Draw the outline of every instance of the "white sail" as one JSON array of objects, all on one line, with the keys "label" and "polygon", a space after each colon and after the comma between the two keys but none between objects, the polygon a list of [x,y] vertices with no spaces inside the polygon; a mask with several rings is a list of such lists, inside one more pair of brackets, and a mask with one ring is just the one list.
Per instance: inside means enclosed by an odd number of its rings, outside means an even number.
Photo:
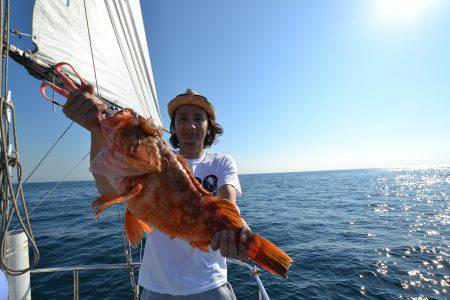
[{"label": "white sail", "polygon": [[85,80],[96,85],[101,96],[123,107],[131,108],[144,117],[152,116],[161,125],[161,119],[142,17],[139,0],[37,0],[34,7],[33,18],[33,40],[37,47],[36,55],[45,62],[53,64],[63,61],[70,63]]}]

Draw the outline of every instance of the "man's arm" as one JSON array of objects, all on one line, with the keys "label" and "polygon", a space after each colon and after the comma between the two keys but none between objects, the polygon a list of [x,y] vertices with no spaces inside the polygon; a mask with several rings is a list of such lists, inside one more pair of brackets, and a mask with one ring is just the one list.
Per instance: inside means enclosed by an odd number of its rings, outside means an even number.
[{"label": "man's arm", "polygon": [[[100,132],[91,132],[91,144],[90,159],[90,163],[95,158],[102,148],[106,142],[102,133]],[[97,189],[100,195],[104,195],[117,193],[116,191],[110,184],[106,177],[93,173]]]},{"label": "man's arm", "polygon": [[[73,91],[68,96],[67,101],[63,108],[63,112],[68,118],[91,132],[91,148],[90,157],[91,161],[100,151],[106,142],[100,128],[100,125],[97,118],[102,115],[107,109],[106,105],[100,100],[93,95],[93,86],[88,84],[85,88]],[[107,179],[103,176],[93,174],[99,194],[102,195],[116,193],[113,187],[109,183]]]},{"label": "man's arm", "polygon": [[[239,259],[243,262],[249,259],[244,246],[244,243],[251,234],[251,231],[247,224],[246,224],[244,220],[244,226],[240,232],[239,237],[239,241],[236,241],[235,235],[235,231],[230,231],[224,230],[216,232],[213,236],[211,243],[211,249],[215,251],[220,248],[221,255],[225,257],[230,257],[235,259]],[[227,184],[220,187],[219,192],[219,196],[223,199],[231,202],[237,206],[236,199],[236,191],[235,187],[229,184]]]}]

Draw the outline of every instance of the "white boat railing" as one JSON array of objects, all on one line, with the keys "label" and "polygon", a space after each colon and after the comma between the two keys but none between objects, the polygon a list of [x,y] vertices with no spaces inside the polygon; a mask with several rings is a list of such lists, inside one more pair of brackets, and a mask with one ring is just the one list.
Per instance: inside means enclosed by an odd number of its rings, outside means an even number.
[{"label": "white boat railing", "polygon": [[270,299],[266,291],[260,278],[260,270],[258,267],[247,264],[235,259],[227,258],[227,261],[245,267],[250,270],[250,275],[254,278],[257,283],[259,289],[258,298],[260,300],[270,300]]},{"label": "white boat railing", "polygon": [[[30,272],[33,274],[45,273],[62,272],[73,272],[73,300],[79,300],[79,271],[103,270],[122,269],[126,269],[130,267],[125,263],[120,264],[105,264],[87,265],[64,267],[41,268],[33,269]],[[256,266],[252,266],[246,263],[243,263],[238,260],[232,259],[227,259],[228,262],[239,265],[246,268],[250,270],[250,274],[255,280],[258,286],[258,292],[259,290],[258,298],[264,300],[270,300],[260,278],[260,270]],[[139,263],[132,263],[131,266],[133,268],[138,268],[142,265]]]}]

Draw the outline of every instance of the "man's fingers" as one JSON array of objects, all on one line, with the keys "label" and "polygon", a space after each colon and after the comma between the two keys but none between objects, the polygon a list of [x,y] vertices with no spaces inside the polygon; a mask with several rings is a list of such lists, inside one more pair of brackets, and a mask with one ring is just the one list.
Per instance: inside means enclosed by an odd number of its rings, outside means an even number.
[{"label": "man's fingers", "polygon": [[63,112],[68,118],[89,130],[92,131],[99,128],[98,117],[106,111],[107,111],[107,107],[105,103],[93,95],[93,89],[94,89],[92,85],[86,85],[83,89],[79,89],[71,92],[68,97],[67,101],[63,108]]},{"label": "man's fingers", "polygon": [[95,101],[88,98],[92,96],[91,95],[85,91],[78,93],[73,97],[71,102],[68,105],[67,101],[65,106],[64,104],[64,108],[68,111],[71,111],[79,113],[80,108],[88,102],[91,101],[91,102]]},{"label": "man's fingers", "polygon": [[96,104],[97,111],[99,112],[98,116],[102,114],[108,110],[108,107],[106,105],[103,101],[100,101],[100,102]]},{"label": "man's fingers", "polygon": [[[215,233],[211,240],[211,248],[214,252],[219,249],[222,256],[242,260],[240,261],[244,262],[248,260],[248,256],[245,248],[244,243],[241,242],[237,243],[236,236],[235,232],[233,231],[222,230]],[[250,228],[244,228],[241,232],[239,236],[240,239],[244,239],[244,235],[247,239],[251,234]],[[242,232],[245,230],[243,234]]]},{"label": "man's fingers", "polygon": [[238,258],[238,249],[236,243],[235,236],[235,232],[233,231],[229,231],[228,234],[228,253],[231,258]]},{"label": "man's fingers", "polygon": [[90,84],[87,84],[84,90],[88,92],[89,94],[94,95],[94,86]]},{"label": "man's fingers", "polygon": [[90,115],[87,114],[92,110],[96,111],[96,106],[91,104],[86,101],[82,102],[78,110],[78,113],[86,118]]},{"label": "man's fingers", "polygon": [[220,249],[221,255],[225,257],[228,256],[229,252],[228,247],[228,231],[224,230],[222,230],[220,236]]},{"label": "man's fingers", "polygon": [[100,105],[95,105],[97,106],[93,106],[89,112],[87,113],[86,118],[92,122],[97,124],[99,116],[101,116],[106,110],[106,106],[104,107]]},{"label": "man's fingers", "polygon": [[67,100],[64,106],[63,111],[65,111],[70,110],[72,106],[76,101],[79,96],[85,92],[82,90],[76,90],[74,91],[69,93]]},{"label": "man's fingers", "polygon": [[245,243],[249,237],[250,237],[252,233],[250,229],[248,227],[244,227],[240,232],[240,239],[241,243]]},{"label": "man's fingers", "polygon": [[93,96],[89,95],[85,100],[82,107],[80,108],[79,113],[81,115],[85,115],[87,120],[92,120],[90,121],[96,122],[99,116],[108,110],[106,104],[99,100]]},{"label": "man's fingers", "polygon": [[249,257],[248,256],[245,248],[245,244],[246,242],[250,237],[252,233],[251,229],[249,227],[245,226],[245,227],[241,229],[239,236],[240,241],[239,246],[239,259],[243,262],[247,261]]},{"label": "man's fingers", "polygon": [[241,262],[246,262],[248,260],[248,256],[244,245],[241,242],[239,245],[239,258]]},{"label": "man's fingers", "polygon": [[221,232],[219,231],[215,233],[212,238],[211,243],[211,248],[214,252],[215,251],[219,249],[220,242],[220,238]]},{"label": "man's fingers", "polygon": [[84,102],[89,100],[95,103],[95,102],[102,101],[100,100],[94,96],[94,89],[92,85],[88,85],[83,89],[78,89],[71,92],[69,94],[67,98],[66,105],[67,109],[71,108],[71,107],[80,102]]}]

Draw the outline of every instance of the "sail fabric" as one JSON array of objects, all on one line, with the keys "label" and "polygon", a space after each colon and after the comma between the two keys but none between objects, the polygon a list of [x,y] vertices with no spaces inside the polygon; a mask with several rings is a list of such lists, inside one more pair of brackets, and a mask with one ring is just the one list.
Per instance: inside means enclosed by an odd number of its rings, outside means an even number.
[{"label": "sail fabric", "polygon": [[[157,98],[140,5],[139,0],[37,0],[34,7],[32,24],[33,30],[33,40],[37,47],[36,55],[43,61],[52,65],[62,61],[70,63],[85,80],[97,86],[100,96],[122,107],[131,108],[144,117],[152,116],[158,124],[162,124]],[[69,75],[73,75],[70,69],[64,69]]]}]

